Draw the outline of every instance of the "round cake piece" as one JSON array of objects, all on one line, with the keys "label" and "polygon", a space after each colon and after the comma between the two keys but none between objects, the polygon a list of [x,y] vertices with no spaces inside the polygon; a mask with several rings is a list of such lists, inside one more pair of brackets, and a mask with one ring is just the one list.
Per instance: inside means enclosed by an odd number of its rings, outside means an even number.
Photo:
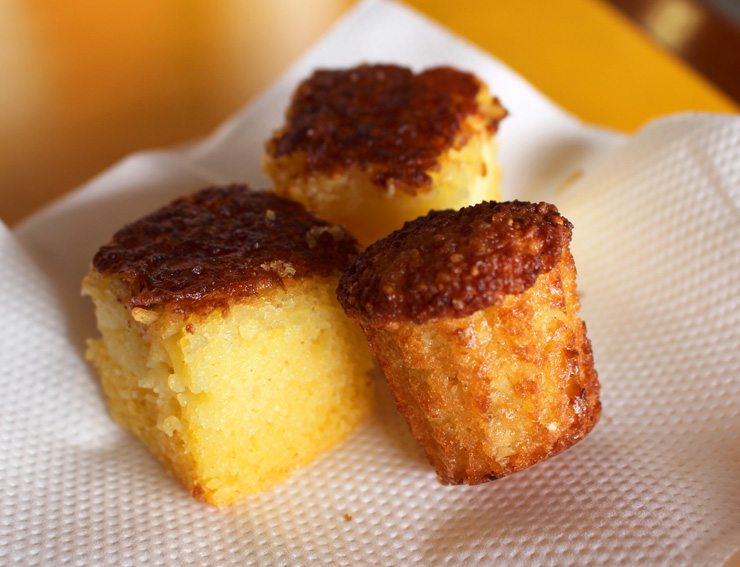
[{"label": "round cake piece", "polygon": [[506,112],[484,83],[473,74],[449,67],[430,68],[419,73],[397,65],[362,65],[351,69],[319,70],[297,87],[287,112],[285,123],[266,144],[266,155],[263,162],[265,173],[270,176],[278,193],[300,201],[323,218],[345,226],[366,246],[432,209],[456,208],[499,197],[500,172],[496,157],[496,131]]},{"label": "round cake piece", "polygon": [[350,264],[341,279],[337,296],[347,315],[360,323],[385,375],[399,409],[443,483],[475,484],[512,474],[567,449],[588,434],[600,418],[599,384],[585,325],[579,317],[580,304],[576,288],[576,269],[569,248],[572,226],[552,205],[515,202],[486,202],[457,211],[434,211],[412,222],[361,252]]},{"label": "round cake piece", "polygon": [[357,252],[357,241],[343,228],[315,218],[304,206],[269,192],[251,191],[243,186],[213,187],[179,199],[123,228],[94,256],[93,267],[83,283],[83,292],[92,297],[102,338],[90,341],[88,357],[99,370],[112,418],[139,437],[175,477],[197,498],[221,508],[275,484],[345,438],[369,413],[372,406],[372,357],[359,327],[346,317],[334,294],[341,272]]}]

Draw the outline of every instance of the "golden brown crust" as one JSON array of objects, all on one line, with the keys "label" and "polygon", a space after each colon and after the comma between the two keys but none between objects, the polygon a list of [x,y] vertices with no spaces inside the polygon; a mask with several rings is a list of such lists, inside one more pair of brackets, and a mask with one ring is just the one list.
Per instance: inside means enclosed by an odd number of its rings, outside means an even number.
[{"label": "golden brown crust", "polygon": [[477,484],[512,474],[557,454],[577,443],[593,429],[601,414],[600,388],[585,325],[578,317],[579,303],[575,286],[575,266],[570,252],[566,248],[557,266],[539,278],[534,286],[522,294],[508,295],[502,303],[460,319],[443,319],[423,325],[404,323],[391,331],[365,323],[362,327],[386,377],[399,409],[444,484]]},{"label": "golden brown crust", "polygon": [[300,204],[269,192],[251,191],[248,187],[234,185],[227,187],[212,187],[179,199],[118,231],[110,243],[102,247],[94,257],[93,264],[98,273],[119,275],[128,292],[125,302],[130,307],[163,307],[170,312],[205,314],[266,289],[285,285],[284,280],[327,275],[341,271],[357,251],[357,241],[342,229],[316,218]]},{"label": "golden brown crust", "polygon": [[551,270],[570,241],[572,224],[559,214],[555,206],[544,203],[534,204],[514,201],[504,203],[486,202],[459,210],[434,211],[412,222],[371,246],[351,262],[340,281],[338,297],[346,312],[353,318],[381,326],[390,326],[408,322],[420,324],[446,317],[460,318],[501,302],[505,295],[522,293],[534,284],[538,276]]},{"label": "golden brown crust", "polygon": [[464,121],[471,116],[480,115],[489,131],[494,132],[506,114],[496,98],[492,99],[492,109],[483,114],[476,98],[484,85],[473,75],[448,67],[433,68],[416,75],[409,69],[393,65],[363,65],[349,70],[318,70],[297,88],[287,114],[287,125],[267,143],[267,153],[276,158],[298,152],[305,156],[305,172],[318,172],[329,175],[339,173],[350,167],[366,170],[372,169],[372,182],[387,189],[391,182],[402,190],[412,194],[430,190],[431,178],[427,172],[438,169],[438,157],[449,149],[460,147],[465,141],[461,134]]}]

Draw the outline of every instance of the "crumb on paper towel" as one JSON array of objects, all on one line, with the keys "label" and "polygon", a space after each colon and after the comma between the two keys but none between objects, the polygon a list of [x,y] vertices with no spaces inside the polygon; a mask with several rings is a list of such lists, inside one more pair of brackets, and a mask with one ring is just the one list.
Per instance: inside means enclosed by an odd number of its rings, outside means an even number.
[{"label": "crumb on paper towel", "polygon": [[352,515],[345,513],[344,516],[345,521],[351,521],[353,519]]}]

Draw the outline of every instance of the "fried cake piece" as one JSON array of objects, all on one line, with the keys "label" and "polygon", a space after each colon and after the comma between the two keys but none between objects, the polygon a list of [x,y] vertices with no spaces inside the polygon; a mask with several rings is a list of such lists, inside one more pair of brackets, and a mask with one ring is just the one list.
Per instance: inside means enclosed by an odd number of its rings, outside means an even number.
[{"label": "fried cake piece", "polygon": [[286,124],[267,142],[263,170],[272,178],[276,192],[300,201],[323,218],[345,226],[366,246],[432,209],[457,208],[489,199],[500,200],[500,170],[496,160],[496,131],[506,112],[496,98],[491,96],[485,84],[472,74],[447,67],[432,68],[415,75],[411,70],[393,65],[364,65],[346,70],[319,70],[297,88],[286,114]]},{"label": "fried cake piece", "polygon": [[569,248],[572,226],[552,205],[515,202],[499,203],[486,202],[457,211],[433,211],[368,248],[352,261],[339,282],[338,297],[347,314],[361,325],[387,379],[398,407],[443,482],[475,484],[509,475],[565,450],[589,433],[600,417],[599,385],[586,329],[578,315],[580,304],[576,289],[576,270]]},{"label": "fried cake piece", "polygon": [[342,228],[317,219],[301,205],[268,192],[254,192],[240,186],[208,189],[183,198],[123,228],[95,255],[92,270],[83,282],[83,292],[93,298],[101,339],[90,341],[88,356],[99,371],[111,414],[118,423],[138,436],[176,478],[198,499],[220,507],[272,486],[342,440],[371,412],[372,384],[367,372],[374,364],[360,328],[346,317],[334,296],[339,274],[356,252],[358,243]]}]

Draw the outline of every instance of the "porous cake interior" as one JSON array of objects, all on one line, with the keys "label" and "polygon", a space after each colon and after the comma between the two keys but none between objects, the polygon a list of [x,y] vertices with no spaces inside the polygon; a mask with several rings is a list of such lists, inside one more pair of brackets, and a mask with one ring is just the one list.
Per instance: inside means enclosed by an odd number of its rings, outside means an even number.
[{"label": "porous cake interior", "polygon": [[100,372],[112,416],[137,436],[196,497],[220,508],[275,484],[344,439],[370,412],[372,402],[371,357],[361,330],[346,317],[335,299],[336,278],[309,278],[286,282],[286,289],[274,289],[203,317],[169,315],[161,310],[129,309],[120,302],[121,282],[94,272],[85,279],[84,290],[94,301],[102,339],[90,341],[88,355]]},{"label": "porous cake interior", "polygon": [[439,160],[439,169],[428,173],[432,179],[431,190],[413,195],[395,187],[391,179],[387,188],[379,187],[372,182],[372,171],[362,171],[356,168],[347,169],[342,174],[328,175],[316,173],[303,174],[302,155],[296,154],[275,159],[269,157],[265,159],[265,170],[274,182],[276,191],[303,203],[320,217],[347,227],[362,245],[367,246],[402,226],[406,222],[423,215],[434,209],[456,209],[486,200],[500,200],[501,171],[497,161],[497,139],[483,130],[470,139],[464,147],[447,151]]}]

